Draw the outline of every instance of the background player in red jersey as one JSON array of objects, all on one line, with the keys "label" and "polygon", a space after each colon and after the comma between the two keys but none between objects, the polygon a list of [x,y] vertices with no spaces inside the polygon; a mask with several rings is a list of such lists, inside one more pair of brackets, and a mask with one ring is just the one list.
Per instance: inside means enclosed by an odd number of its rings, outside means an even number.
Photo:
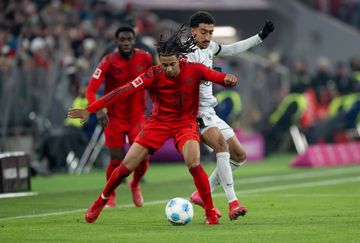
[{"label": "background player in red jersey", "polygon": [[[143,50],[134,48],[135,42],[135,31],[130,27],[119,27],[115,33],[117,50],[105,56],[98,65],[90,81],[86,94],[89,104],[96,102],[96,93],[105,79],[105,94],[106,94],[123,85],[129,82],[152,66],[152,58],[150,54]],[[105,129],[105,145],[109,148],[111,160],[106,171],[106,179],[109,179],[113,171],[121,162],[125,155],[124,146],[126,142],[126,134],[131,145],[141,129],[146,118],[145,113],[146,106],[144,89],[129,96],[120,102],[117,102],[107,107],[107,114],[102,110],[97,111],[97,118],[99,122]],[[143,162],[136,168],[132,179],[129,184],[132,194],[134,204],[138,207],[142,207],[143,199],[139,184],[142,178],[147,170],[149,162],[148,158],[144,158]],[[115,190],[108,200],[107,207],[115,207]]]},{"label": "background player in red jersey", "polygon": [[212,200],[208,178],[200,163],[199,132],[196,117],[198,112],[199,92],[199,87],[201,80],[209,80],[227,86],[234,86],[237,81],[235,76],[218,72],[198,63],[190,63],[180,57],[192,51],[194,46],[193,37],[184,42],[181,42],[181,29],[167,40],[158,42],[158,54],[161,65],[153,67],[131,82],[114,90],[91,105],[86,109],[69,109],[68,116],[72,118],[81,118],[82,122],[88,118],[89,114],[112,104],[116,101],[122,102],[129,95],[147,89],[153,103],[153,110],[143,129],[139,134],[130,148],[123,161],[113,172],[103,192],[95,202],[91,205],[86,214],[86,221],[90,223],[96,220],[111,194],[124,178],[128,176],[148,154],[160,148],[168,138],[173,137],[176,148],[183,154],[185,162],[192,176],[196,187],[203,199],[207,224],[218,224],[218,220]]}]

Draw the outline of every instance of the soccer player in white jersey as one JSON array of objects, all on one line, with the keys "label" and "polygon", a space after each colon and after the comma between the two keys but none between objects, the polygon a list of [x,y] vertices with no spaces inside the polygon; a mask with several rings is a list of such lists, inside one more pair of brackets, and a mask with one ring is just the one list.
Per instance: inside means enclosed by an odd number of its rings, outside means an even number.
[{"label": "soccer player in white jersey", "polygon": [[[235,134],[232,128],[224,121],[216,115],[214,108],[217,104],[217,99],[213,96],[212,83],[204,80],[200,86],[200,98],[198,118],[201,134],[202,141],[212,148],[216,154],[217,162],[216,168],[209,178],[211,191],[212,193],[218,185],[222,185],[229,203],[229,216],[230,220],[236,220],[240,216],[244,216],[248,210],[245,206],[241,205],[235,193],[232,171],[239,167],[246,159],[246,154]],[[189,61],[201,63],[212,68],[214,56],[233,56],[245,51],[261,43],[274,29],[274,24],[270,21],[266,21],[264,26],[260,33],[253,36],[247,39],[227,45],[221,45],[211,40],[214,32],[215,19],[210,13],[203,11],[198,11],[191,16],[190,21],[190,26],[192,34],[195,38],[197,43],[197,47],[196,51],[187,55]],[[203,206],[203,202],[198,192],[195,191],[190,198],[193,203]],[[221,217],[221,213],[217,210],[218,217]]]}]

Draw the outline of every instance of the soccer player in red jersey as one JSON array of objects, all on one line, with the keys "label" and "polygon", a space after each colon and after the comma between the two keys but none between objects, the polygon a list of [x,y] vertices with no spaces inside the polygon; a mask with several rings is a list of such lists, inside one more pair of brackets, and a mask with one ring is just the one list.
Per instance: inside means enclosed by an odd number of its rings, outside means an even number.
[{"label": "soccer player in red jersey", "polygon": [[[152,66],[152,56],[147,52],[140,49],[134,48],[135,42],[135,31],[130,27],[125,26],[117,29],[115,35],[117,50],[105,56],[98,65],[90,81],[86,94],[89,104],[96,102],[96,93],[101,85],[105,80],[105,95],[119,87],[131,81]],[[111,161],[108,165],[106,172],[106,179],[109,179],[113,171],[121,162],[125,155],[124,147],[127,134],[130,144],[132,144],[142,127],[146,119],[145,112],[146,107],[144,90],[130,95],[120,102],[117,102],[107,107],[107,114],[102,110],[97,111],[96,115],[99,122],[104,128],[105,138],[105,144],[109,149]],[[133,178],[129,184],[132,194],[134,204],[138,207],[142,207],[143,199],[140,187],[140,182],[148,168],[149,161],[148,157],[144,159],[135,170]],[[115,190],[108,199],[107,207],[115,207]]]},{"label": "soccer player in red jersey", "polygon": [[88,118],[89,114],[112,104],[116,101],[121,102],[127,99],[128,95],[147,89],[153,103],[153,110],[144,127],[131,146],[122,163],[115,169],[98,199],[91,205],[86,214],[86,221],[92,223],[97,219],[112,192],[138,165],[147,156],[161,147],[168,138],[173,137],[176,148],[183,154],[185,162],[193,178],[194,183],[204,202],[206,224],[218,224],[218,220],[212,200],[208,178],[200,163],[199,132],[196,117],[198,112],[199,94],[199,87],[201,80],[209,80],[227,86],[234,86],[238,80],[233,75],[218,72],[198,63],[190,63],[180,57],[194,50],[194,38],[189,38],[186,42],[181,41],[182,28],[165,41],[160,40],[157,48],[159,57],[160,65],[151,68],[129,83],[114,90],[85,109],[69,109],[68,116],[72,118],[81,118],[82,123]]}]

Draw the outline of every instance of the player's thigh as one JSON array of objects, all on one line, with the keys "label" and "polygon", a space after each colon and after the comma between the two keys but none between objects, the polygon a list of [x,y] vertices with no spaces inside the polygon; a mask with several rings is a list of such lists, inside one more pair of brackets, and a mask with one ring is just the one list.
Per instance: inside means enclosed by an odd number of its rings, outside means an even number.
[{"label": "player's thigh", "polygon": [[224,137],[218,127],[209,127],[201,136],[201,138],[204,143],[210,147],[216,152],[214,153],[223,152],[228,152],[228,146]]},{"label": "player's thigh", "polygon": [[125,156],[123,163],[126,167],[127,168],[131,171],[135,170],[142,161],[148,156],[149,152],[149,150],[143,146],[135,142],[134,142],[129,149],[129,150]]},{"label": "player's thigh", "polygon": [[228,139],[233,135],[233,131],[231,127],[227,123],[217,116],[214,110],[211,108],[199,112],[200,120],[201,118],[200,127],[201,137],[204,143],[211,147],[215,152],[229,152],[228,147],[226,141]]},{"label": "player's thigh", "polygon": [[200,149],[199,147],[200,135],[198,127],[196,121],[185,121],[180,124],[175,125],[173,131],[175,135],[174,140],[175,145],[178,151],[183,154],[186,165],[190,168],[197,166],[200,162]]},{"label": "player's thigh", "polygon": [[185,163],[188,168],[192,168],[195,167],[200,164],[200,153],[199,142],[195,140],[191,139],[190,139],[186,141],[182,147],[182,155],[183,153]]},{"label": "player's thigh", "polygon": [[233,136],[227,140],[227,143],[229,147],[230,157],[233,160],[239,163],[240,163],[246,160],[246,153],[243,147],[238,139],[236,135]]}]

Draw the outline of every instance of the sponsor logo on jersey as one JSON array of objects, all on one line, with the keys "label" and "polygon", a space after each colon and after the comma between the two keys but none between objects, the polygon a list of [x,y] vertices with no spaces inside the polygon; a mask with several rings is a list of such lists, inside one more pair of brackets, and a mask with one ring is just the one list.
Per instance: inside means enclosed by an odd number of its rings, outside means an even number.
[{"label": "sponsor logo on jersey", "polygon": [[100,75],[101,77],[102,70],[98,68],[96,68],[95,72],[93,74],[93,78],[99,79]]},{"label": "sponsor logo on jersey", "polygon": [[135,80],[131,82],[134,87],[136,88],[142,84],[143,84],[143,80],[139,77],[135,79]]}]

